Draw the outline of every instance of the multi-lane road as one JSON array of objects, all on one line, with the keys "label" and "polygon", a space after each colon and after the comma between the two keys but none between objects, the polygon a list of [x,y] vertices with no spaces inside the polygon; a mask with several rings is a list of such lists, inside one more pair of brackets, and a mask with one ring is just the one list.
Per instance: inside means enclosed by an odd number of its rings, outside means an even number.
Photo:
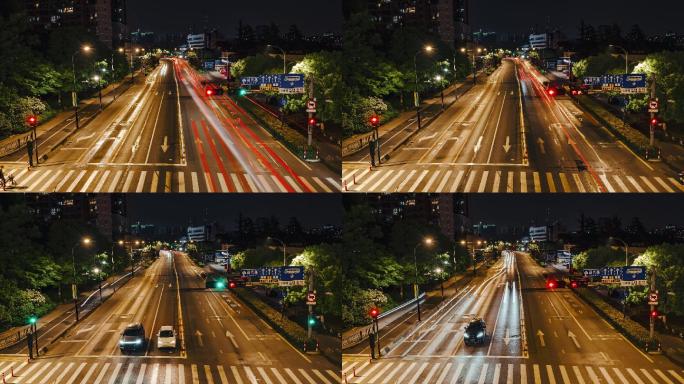
[{"label": "multi-lane road", "polygon": [[505,59],[498,69],[472,88],[395,151],[379,166],[371,169],[366,162],[345,162],[343,169],[343,183],[349,191],[377,192],[682,192],[684,187],[676,178],[676,173],[659,163],[648,162],[638,156],[574,104],[567,96],[550,96],[544,88],[542,76],[526,62],[518,59]]},{"label": "multi-lane road", "polygon": [[146,76],[138,76],[136,82],[101,112],[87,117],[85,126],[76,131],[72,120],[39,140],[39,155],[48,154],[48,159],[30,171],[26,166],[28,157],[21,151],[1,159],[6,174],[13,175],[18,185],[11,190],[25,192],[331,192],[340,190],[339,175],[319,163],[306,162],[289,151],[227,95],[206,96],[203,78],[182,59],[161,59],[160,64]]},{"label": "multi-lane road", "polygon": [[[7,372],[7,383],[66,383],[70,384],[159,383],[172,384],[189,383],[266,383],[329,384],[339,382],[339,368],[321,356],[302,353],[287,342],[265,322],[226,291],[205,290],[200,269],[183,253],[162,251],[159,258],[147,269],[138,273],[125,285],[88,316],[70,329],[66,335],[47,347],[47,352],[28,364],[25,353],[15,355],[9,354],[0,356],[0,372]],[[148,342],[144,351],[123,353],[119,349],[118,342],[121,332],[126,324],[141,321],[147,333]],[[156,334],[162,325],[173,325],[179,334],[179,348],[174,351],[161,351],[156,348]],[[16,377],[9,377],[13,368]]]},{"label": "multi-lane road", "polygon": [[[545,270],[524,253],[504,252],[503,256],[486,272],[466,282],[449,292],[442,303],[423,315],[422,321],[417,322],[412,312],[388,328],[402,331],[391,330],[381,340],[385,352],[382,358],[371,362],[363,349],[344,356],[342,371],[348,383],[408,383],[439,384],[448,383],[593,384],[636,384],[684,383],[684,371],[662,356],[647,354],[635,347],[568,289],[549,290],[546,286]],[[471,318],[483,318],[487,325],[487,339],[481,346],[465,346],[463,342],[464,327]]]}]

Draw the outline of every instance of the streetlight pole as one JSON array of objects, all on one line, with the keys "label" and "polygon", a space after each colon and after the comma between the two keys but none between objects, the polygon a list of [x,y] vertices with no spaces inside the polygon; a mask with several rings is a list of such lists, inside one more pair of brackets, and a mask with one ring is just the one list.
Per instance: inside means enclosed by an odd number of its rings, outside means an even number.
[{"label": "streetlight pole", "polygon": [[78,130],[79,128],[78,103],[78,99],[76,85],[75,61],[75,58],[78,53],[82,51],[87,52],[91,51],[91,47],[86,45],[81,48],[73,53],[71,58],[72,64],[73,85],[72,102],[74,109],[76,129]]},{"label": "streetlight pole", "polygon": [[424,243],[426,245],[431,245],[433,241],[431,237],[427,237],[420,242],[416,244],[413,251],[414,257],[415,278],[414,283],[414,295],[416,302],[417,311],[418,317],[418,321],[421,321],[421,315],[419,295],[418,275],[417,262],[417,248]]},{"label": "streetlight pole", "polygon": [[268,44],[267,47],[269,48],[273,48],[277,49],[281,51],[283,56],[283,74],[287,74],[286,55],[286,54],[285,50],[279,47],[274,45]]},{"label": "streetlight pole", "polygon": [[103,108],[102,100],[101,83],[101,79],[99,75],[95,75],[93,78],[93,80],[97,82],[98,88],[99,101],[100,109],[101,111]]},{"label": "streetlight pole", "polygon": [[269,235],[268,239],[277,241],[278,242],[282,245],[283,251],[283,266],[287,266],[286,255],[286,247],[285,242],[277,238],[271,237]]},{"label": "streetlight pole", "polygon": [[628,59],[629,55],[628,51],[624,48],[620,46],[612,44],[608,45],[613,48],[616,48],[622,50],[625,55],[625,74],[628,74],[629,72]]},{"label": "streetlight pole", "polygon": [[72,277],[73,281],[72,286],[72,296],[74,304],[76,322],[80,321],[79,320],[78,301],[77,296],[76,274],[75,253],[75,248],[81,244],[87,245],[91,242],[90,238],[84,238],[72,246],[71,250],[72,260],[72,273],[73,271]]},{"label": "streetlight pole", "polygon": [[421,127],[420,106],[418,88],[418,84],[417,61],[417,57],[420,53],[424,51],[428,53],[432,52],[433,47],[427,44],[423,49],[418,51],[414,56],[414,63],[415,85],[414,102],[416,110],[418,129],[422,128]]}]

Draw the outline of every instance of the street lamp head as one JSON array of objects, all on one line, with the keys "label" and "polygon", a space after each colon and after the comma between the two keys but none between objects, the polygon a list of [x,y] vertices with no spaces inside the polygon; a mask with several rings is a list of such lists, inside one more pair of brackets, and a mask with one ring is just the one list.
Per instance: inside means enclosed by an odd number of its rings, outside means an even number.
[{"label": "street lamp head", "polygon": [[118,52],[121,53],[125,52],[124,51],[124,48],[120,47],[119,49],[118,47]]},{"label": "street lamp head", "polygon": [[93,75],[93,80],[97,82],[100,81],[100,77],[99,75],[95,75],[94,77]]},{"label": "street lamp head", "polygon": [[97,268],[93,268],[93,272],[94,274],[98,274],[100,273],[100,269],[96,267]]},{"label": "street lamp head", "polygon": [[440,268],[435,268],[434,272],[437,274],[441,274],[442,273],[442,269]]},{"label": "street lamp head", "polygon": [[92,241],[89,237],[86,237],[82,239],[82,243],[85,245],[89,245]]},{"label": "street lamp head", "polygon": [[439,81],[438,82],[442,80],[442,77],[440,75],[436,75],[435,77],[435,81]]},{"label": "street lamp head", "polygon": [[433,244],[434,241],[432,237],[427,237],[424,239],[424,243],[429,246]]},{"label": "street lamp head", "polygon": [[123,240],[119,240],[118,243],[119,245],[123,245],[124,243],[124,241]]},{"label": "street lamp head", "polygon": [[461,240],[460,243],[461,245],[465,246],[466,245],[466,241],[465,240]]},{"label": "street lamp head", "polygon": [[478,246],[482,244],[482,241],[480,240],[478,240],[477,243]]},{"label": "street lamp head", "polygon": [[464,47],[460,48],[460,52],[463,53],[467,52],[466,51],[466,49],[467,48]]},{"label": "street lamp head", "polygon": [[482,52],[482,48],[477,48],[477,52],[480,53]]},{"label": "street lamp head", "polygon": [[139,239],[138,241],[137,239],[135,242],[135,245],[139,245],[140,243]]},{"label": "street lamp head", "polygon": [[137,53],[141,52],[140,51],[140,48],[136,48],[135,51]]},{"label": "street lamp head", "polygon": [[426,45],[424,48],[424,49],[427,53],[431,53],[434,49],[434,47],[430,45]]},{"label": "street lamp head", "polygon": [[85,52],[89,52],[92,48],[92,47],[88,45],[84,45],[82,48],[83,51]]}]

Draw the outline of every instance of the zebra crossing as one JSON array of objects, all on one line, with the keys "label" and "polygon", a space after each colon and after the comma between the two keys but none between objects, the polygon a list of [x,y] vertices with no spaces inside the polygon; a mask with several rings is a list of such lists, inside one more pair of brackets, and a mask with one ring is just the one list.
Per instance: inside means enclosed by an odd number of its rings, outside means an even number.
[{"label": "zebra crossing", "polygon": [[611,366],[577,365],[559,365],[524,363],[489,362],[474,358],[460,360],[452,359],[435,362],[418,360],[414,361],[383,360],[370,363],[368,360],[349,362],[343,362],[342,373],[343,383],[384,384],[390,383],[441,384],[469,383],[486,384],[611,384],[684,384],[684,371],[674,369],[656,368],[627,368]]},{"label": "zebra crossing", "polygon": [[635,175],[628,175],[613,173],[602,173],[598,175],[600,184],[587,172],[547,172],[523,170],[506,170],[490,169],[416,168],[408,169],[386,167],[372,169],[368,168],[344,170],[342,182],[345,191],[366,192],[449,192],[492,193],[573,193],[596,192],[603,191],[613,193],[665,193],[684,192],[684,186],[675,177]]},{"label": "zebra crossing", "polygon": [[29,170],[25,168],[16,168],[4,173],[15,178],[16,186],[8,186],[7,191],[14,192],[81,192],[98,193],[127,192],[174,192],[187,193],[210,192],[297,192],[338,192],[341,188],[339,181],[331,177],[280,175],[265,173],[250,174],[246,173],[212,173],[173,169],[114,169],[92,168],[72,169],[36,168]]},{"label": "zebra crossing", "polygon": [[[270,366],[222,365],[193,364],[155,363],[123,362],[95,362],[35,361],[30,363],[24,362],[0,362],[0,371],[4,376],[5,383],[10,384],[147,384],[155,383],[164,384],[234,384],[331,384],[340,382],[339,372],[334,370],[291,368],[278,368]],[[15,376],[11,376],[12,368]]]}]

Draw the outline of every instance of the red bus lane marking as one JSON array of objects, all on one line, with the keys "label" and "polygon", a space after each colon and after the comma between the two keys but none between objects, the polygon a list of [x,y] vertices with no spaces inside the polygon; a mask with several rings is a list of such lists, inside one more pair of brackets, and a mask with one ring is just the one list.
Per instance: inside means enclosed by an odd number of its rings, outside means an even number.
[{"label": "red bus lane marking", "polygon": [[212,153],[226,182],[229,192],[235,192],[236,190],[234,184],[225,168],[216,148],[215,143],[213,138],[210,134],[205,120],[203,119],[201,122],[205,135],[208,139]]},{"label": "red bus lane marking", "polygon": [[538,95],[543,95],[544,101],[547,105],[551,114],[559,124],[565,135],[568,140],[568,144],[572,147],[574,151],[580,158],[589,171],[592,177],[597,184],[601,192],[607,192],[607,190],[603,183],[598,176],[595,170],[587,160],[586,158],[577,146],[577,144],[572,138],[564,125],[553,112],[552,101],[543,89],[536,78],[532,79],[533,86]]},{"label": "red bus lane marking", "polygon": [[194,120],[191,120],[192,130],[193,128],[193,133],[195,137],[195,142],[199,152],[203,169],[205,174],[209,178],[212,190],[209,192],[216,192],[216,185],[209,169],[208,164],[202,145],[197,126]]},{"label": "red bus lane marking", "polygon": [[[219,137],[218,141],[228,160],[232,169],[240,170],[241,168],[238,163],[236,158],[232,151],[227,146],[226,142]],[[237,178],[244,191],[249,191],[250,187],[247,181],[246,176],[241,172],[237,172]]]},{"label": "red bus lane marking", "polygon": [[[238,121],[243,128],[245,130],[273,157],[281,166],[287,170],[287,171],[302,188],[306,192],[314,192],[304,183],[303,183],[299,175],[297,175],[285,161],[280,157],[267,145],[250,129],[246,126],[244,122],[241,118],[237,118]],[[232,101],[233,100],[228,99],[237,111],[242,115],[247,115],[246,111],[245,111]],[[252,119],[253,122],[258,125],[258,123]]]}]

